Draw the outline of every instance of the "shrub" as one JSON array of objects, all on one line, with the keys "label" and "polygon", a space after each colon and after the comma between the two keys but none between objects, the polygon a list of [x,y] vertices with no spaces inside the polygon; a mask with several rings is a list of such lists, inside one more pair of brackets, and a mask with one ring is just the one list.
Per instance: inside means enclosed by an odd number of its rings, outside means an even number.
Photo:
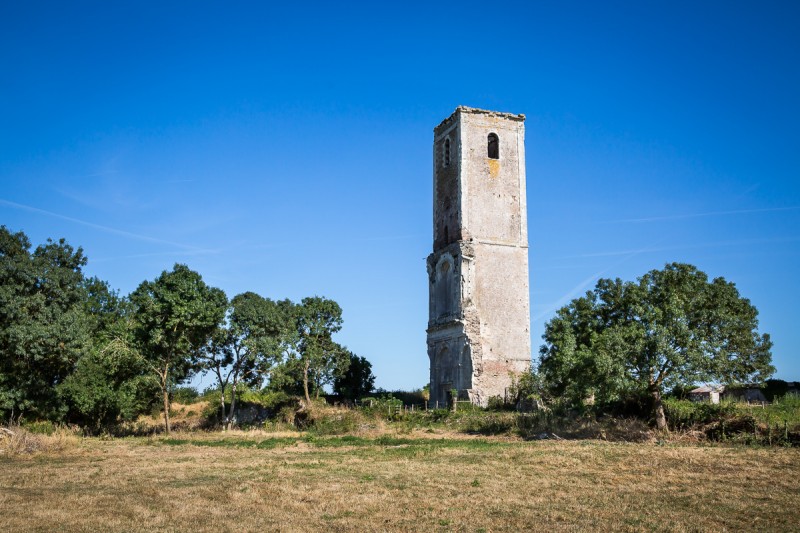
[{"label": "shrub", "polygon": [[258,391],[254,391],[246,390],[239,395],[237,401],[240,405],[251,404],[256,404],[273,412],[277,412],[282,408],[287,405],[296,403],[295,397],[291,396],[283,391],[270,391],[266,390]]},{"label": "shrub", "polygon": [[503,410],[507,409],[509,407],[503,399],[502,397],[498,396],[493,396],[488,399],[488,409],[492,411],[496,411]]},{"label": "shrub", "polygon": [[378,398],[384,398],[389,397],[397,399],[403,404],[407,405],[418,404],[424,404],[429,398],[429,391],[422,389],[417,389],[409,391],[398,390],[392,391],[387,391],[383,389],[377,389],[374,396]]},{"label": "shrub", "polygon": [[52,421],[42,420],[41,421],[23,422],[22,427],[26,430],[31,433],[43,435],[51,435],[56,432],[58,427]]},{"label": "shrub", "polygon": [[185,404],[189,404],[196,403],[200,399],[200,395],[198,391],[193,387],[187,386],[182,387],[178,387],[173,390],[172,398],[174,402]]},{"label": "shrub", "polygon": [[735,417],[737,413],[736,405],[734,402],[724,401],[718,404],[714,404],[709,402],[695,402],[688,400],[680,400],[672,398],[665,398],[664,403],[665,413],[670,429],[687,429],[697,425],[710,423],[722,420],[722,419]]}]

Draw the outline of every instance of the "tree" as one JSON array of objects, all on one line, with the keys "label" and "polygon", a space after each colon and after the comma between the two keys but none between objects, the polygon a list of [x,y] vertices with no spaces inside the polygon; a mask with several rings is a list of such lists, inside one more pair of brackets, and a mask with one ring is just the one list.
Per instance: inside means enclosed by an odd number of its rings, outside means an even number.
[{"label": "tree", "polygon": [[346,399],[355,400],[371,392],[374,387],[375,377],[372,372],[372,365],[366,358],[358,356],[352,352],[348,352],[349,363],[346,371],[334,379],[333,389],[334,393]]},{"label": "tree", "polygon": [[94,349],[79,359],[74,372],[67,377],[58,390],[69,406],[68,419],[97,430],[114,424],[120,421],[130,421],[151,408],[159,390],[158,383],[139,354],[120,338],[110,341],[100,349]]},{"label": "tree", "polygon": [[95,431],[118,422],[131,420],[150,409],[159,388],[154,376],[149,370],[146,363],[135,348],[133,342],[129,302],[110,289],[107,283],[97,278],[87,278],[82,282],[85,293],[83,304],[91,346],[79,358],[72,373],[66,378],[58,391],[68,405],[67,419],[82,425],[92,427]]},{"label": "tree", "polygon": [[30,252],[30,242],[24,232],[12,233],[4,226],[0,226],[0,412],[18,417],[24,413],[46,418],[57,419],[63,415],[65,407],[56,389],[72,371],[79,357],[87,351],[90,343],[89,326],[83,305],[86,293],[83,286],[84,279],[82,268],[87,263],[81,248],[75,249],[62,239],[57,242],[50,240]]},{"label": "tree", "polygon": [[[242,381],[254,386],[260,385],[269,375],[273,367],[283,359],[292,345],[292,339],[295,332],[295,306],[288,300],[275,302],[251,292],[246,292],[233,298],[229,307],[227,323],[216,331],[206,349],[200,353],[199,358],[204,369],[212,371],[217,378],[221,393],[221,419],[228,429],[233,422],[236,406],[237,385]],[[225,415],[225,391],[229,382],[231,386],[231,400],[229,414]]]},{"label": "tree", "polygon": [[169,408],[170,388],[186,379],[192,369],[193,360],[209,342],[212,335],[223,321],[228,299],[220,289],[208,287],[198,273],[181,264],[176,264],[171,272],[164,271],[155,281],[145,281],[131,294],[130,299],[134,307],[134,339],[142,355],[158,378],[163,400],[166,434],[170,433]]},{"label": "tree", "polygon": [[601,279],[594,290],[564,306],[545,327],[544,344],[541,348],[539,369],[550,392],[577,401],[591,397],[601,401],[609,401],[631,392],[649,395],[658,430],[667,428],[661,396],[663,391],[680,383],[716,381],[730,383],[764,379],[773,373],[770,335],[758,333],[757,309],[748,300],[740,296],[734,284],[718,277],[709,282],[707,275],[692,265],[673,263],[644,275],[635,282]]},{"label": "tree", "polygon": [[310,405],[309,382],[313,382],[317,396],[321,388],[326,384],[332,383],[336,375],[346,371],[349,360],[347,352],[332,339],[332,334],[339,331],[342,325],[342,309],[335,301],[316,296],[304,298],[297,314],[297,337],[299,344],[297,353],[302,370],[303,390],[307,404]]}]

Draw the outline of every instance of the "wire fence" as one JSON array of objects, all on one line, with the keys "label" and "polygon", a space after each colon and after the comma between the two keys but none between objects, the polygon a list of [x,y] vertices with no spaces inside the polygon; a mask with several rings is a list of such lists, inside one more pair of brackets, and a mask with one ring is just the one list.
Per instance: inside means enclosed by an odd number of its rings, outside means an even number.
[{"label": "wire fence", "polygon": [[450,410],[455,411],[464,410],[480,408],[468,400],[460,400],[447,402],[433,401],[426,401],[419,403],[405,403],[398,399],[388,402],[371,398],[363,400],[356,400],[349,405],[354,408],[373,408],[382,404],[389,415],[400,415],[422,411],[441,410]]}]

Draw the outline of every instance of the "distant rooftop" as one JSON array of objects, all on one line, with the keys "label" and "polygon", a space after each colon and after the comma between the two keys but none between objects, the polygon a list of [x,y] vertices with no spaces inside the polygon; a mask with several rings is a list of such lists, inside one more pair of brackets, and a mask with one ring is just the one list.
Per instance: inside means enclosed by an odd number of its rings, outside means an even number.
[{"label": "distant rooftop", "polygon": [[689,392],[691,393],[698,394],[703,393],[720,392],[724,392],[724,386],[717,386],[717,387],[706,385],[694,389]]}]

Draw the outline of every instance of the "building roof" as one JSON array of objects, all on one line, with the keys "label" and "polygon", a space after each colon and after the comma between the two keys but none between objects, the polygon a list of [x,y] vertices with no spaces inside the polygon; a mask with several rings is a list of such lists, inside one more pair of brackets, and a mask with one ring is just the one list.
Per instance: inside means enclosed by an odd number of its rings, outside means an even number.
[{"label": "building roof", "polygon": [[459,113],[470,114],[482,114],[522,122],[526,119],[525,114],[518,114],[487,110],[465,106],[458,106],[453,113],[434,128],[434,131],[440,130],[444,126],[449,125]]},{"label": "building roof", "polygon": [[717,387],[710,385],[703,385],[705,386],[698,387],[694,389],[689,392],[691,394],[699,394],[715,392],[721,392],[725,389],[722,385]]}]

